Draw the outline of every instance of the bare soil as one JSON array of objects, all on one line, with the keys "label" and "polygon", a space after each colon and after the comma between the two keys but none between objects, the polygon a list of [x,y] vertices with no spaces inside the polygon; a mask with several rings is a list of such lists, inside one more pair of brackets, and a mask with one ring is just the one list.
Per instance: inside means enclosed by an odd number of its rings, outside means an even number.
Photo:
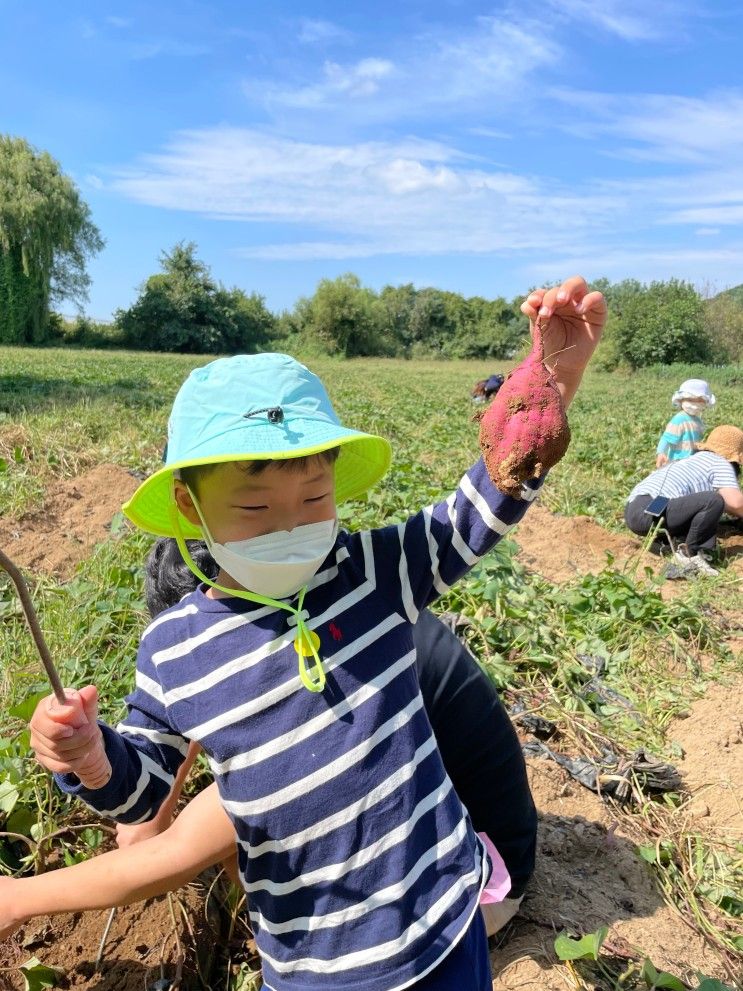
[{"label": "bare soil", "polygon": [[204,890],[199,886],[188,886],[171,899],[161,898],[117,910],[107,938],[100,968],[96,972],[95,965],[109,912],[101,911],[37,918],[19,930],[11,940],[0,942],[0,991],[21,991],[24,987],[23,978],[17,968],[36,955],[46,966],[57,968],[63,973],[56,987],[68,991],[155,991],[153,984],[161,978],[174,979],[179,969],[178,962],[181,958],[182,988],[186,991],[203,987],[199,974],[208,970],[216,936],[204,917]]},{"label": "bare soil", "polygon": [[[572,780],[562,769],[547,760],[533,759],[529,767],[531,785],[540,816],[538,867],[518,917],[495,941],[492,958],[495,991],[511,991],[532,987],[565,991],[566,971],[558,966],[552,947],[556,933],[563,929],[586,933],[604,924],[611,925],[607,948],[645,953],[656,966],[682,976],[698,970],[711,976],[726,977],[717,956],[662,898],[648,868],[623,830],[614,828],[602,800]],[[28,925],[11,941],[0,945],[0,967],[14,968],[36,952],[48,964],[62,966],[66,975],[60,987],[77,991],[144,991],[160,974],[161,957],[166,977],[173,977],[177,950],[172,919],[166,898],[117,911],[101,973],[91,971],[108,912],[62,916]],[[66,578],[109,531],[111,520],[139,482],[119,466],[104,465],[56,487],[41,510],[17,520],[0,520],[0,544],[25,569]],[[691,796],[687,809],[703,827],[718,830],[727,836],[742,835],[743,732],[740,713],[741,678],[732,685],[711,685],[706,696],[691,705],[687,717],[673,722],[668,734],[685,752],[679,764]],[[640,554],[640,542],[631,535],[611,534],[586,517],[564,518],[535,505],[515,534],[523,563],[555,582],[602,570],[610,552],[619,566]],[[180,895],[198,947],[207,955],[215,937],[204,919],[199,892],[189,889]],[[721,541],[728,566],[743,574],[743,534],[732,530]],[[203,988],[192,953],[184,962],[183,989]],[[0,991],[15,991],[23,986],[17,972],[0,970]],[[182,913],[177,926],[184,948],[193,945]],[[731,645],[736,644],[742,616],[731,617]],[[641,559],[656,571],[662,562],[650,554]]]},{"label": "bare soil", "polygon": [[618,828],[613,828],[604,801],[571,779],[563,769],[544,759],[528,760],[530,785],[540,816],[536,873],[531,881],[519,915],[507,930],[495,938],[491,960],[495,991],[511,991],[532,986],[549,991],[566,991],[566,976],[555,955],[553,947],[555,936],[564,929],[579,936],[607,924],[610,928],[605,949],[648,956],[658,969],[665,969],[678,976],[692,976],[695,970],[723,979],[727,976],[719,959],[697,932],[689,928],[678,913],[663,901],[648,866],[639,855],[633,842]]},{"label": "bare soil", "polygon": [[41,510],[26,514],[19,519],[0,519],[0,545],[12,560],[22,568],[31,572],[68,578],[73,574],[76,566],[90,554],[95,544],[104,541],[109,534],[111,521],[138,486],[138,480],[119,466],[103,464],[76,478],[60,482],[48,495]]},{"label": "bare soil", "polygon": [[702,821],[702,825],[723,836],[743,840],[743,710],[741,706],[743,679],[738,678],[730,684],[710,685],[704,697],[694,702],[686,718],[674,720],[668,731],[668,739],[679,744],[685,754],[677,766],[682,773],[691,798],[688,809],[695,818]]}]

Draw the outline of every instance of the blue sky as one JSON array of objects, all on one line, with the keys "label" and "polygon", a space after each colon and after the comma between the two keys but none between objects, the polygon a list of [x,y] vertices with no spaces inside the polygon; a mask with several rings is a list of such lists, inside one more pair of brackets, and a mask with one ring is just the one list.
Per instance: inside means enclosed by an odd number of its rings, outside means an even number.
[{"label": "blue sky", "polygon": [[219,281],[262,293],[273,310],[292,307],[298,296],[312,293],[318,280],[352,270],[374,289],[410,281],[470,294],[513,296],[576,271],[591,277],[683,278],[719,289],[743,282],[743,19],[734,0],[533,0],[489,4],[455,0],[299,3],[295,2],[76,2],[0,0],[0,128],[52,153],[78,184],[108,245],[89,267],[93,280],[88,311],[100,319],[132,301],[142,280],[157,269],[159,253],[179,240],[193,240]]}]

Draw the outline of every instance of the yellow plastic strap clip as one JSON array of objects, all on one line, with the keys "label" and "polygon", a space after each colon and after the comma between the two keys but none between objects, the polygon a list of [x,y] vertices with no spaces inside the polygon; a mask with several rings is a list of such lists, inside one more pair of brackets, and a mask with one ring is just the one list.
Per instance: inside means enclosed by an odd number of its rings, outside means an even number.
[{"label": "yellow plastic strap clip", "polygon": [[[317,633],[307,627],[305,622],[301,617],[304,598],[306,588],[300,592],[296,613],[297,617],[297,637],[293,643],[298,656],[298,667],[300,679],[307,690],[317,693],[322,692],[326,683],[326,677],[318,651],[320,644],[320,639]],[[309,669],[305,661],[307,657],[313,658]]]}]

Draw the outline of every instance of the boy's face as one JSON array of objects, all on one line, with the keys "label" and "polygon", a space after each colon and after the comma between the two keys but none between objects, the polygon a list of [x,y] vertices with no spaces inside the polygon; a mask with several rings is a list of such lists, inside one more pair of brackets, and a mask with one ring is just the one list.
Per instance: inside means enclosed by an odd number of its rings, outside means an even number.
[{"label": "boy's face", "polygon": [[[242,540],[284,530],[290,531],[298,526],[335,519],[336,513],[333,465],[319,458],[311,458],[301,467],[281,468],[273,462],[258,475],[250,475],[243,464],[232,462],[217,466],[204,475],[195,494],[201,511],[214,540],[220,543]],[[176,500],[181,511],[188,521],[197,525],[201,523],[188,490],[182,482],[176,480]]]}]

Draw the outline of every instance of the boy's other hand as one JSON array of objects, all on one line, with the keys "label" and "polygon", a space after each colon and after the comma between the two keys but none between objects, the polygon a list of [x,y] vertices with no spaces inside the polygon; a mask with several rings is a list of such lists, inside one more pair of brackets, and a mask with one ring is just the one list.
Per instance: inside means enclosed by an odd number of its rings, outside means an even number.
[{"label": "boy's other hand", "polygon": [[38,704],[30,722],[31,737],[30,743],[39,763],[49,770],[60,774],[71,773],[76,775],[85,788],[94,790],[103,787],[111,777],[111,768],[106,755],[101,731],[97,721],[97,689],[93,686],[87,686],[78,691],[67,690],[67,704],[61,706],[53,695],[41,700]]},{"label": "boy's other hand", "polygon": [[116,843],[119,848],[125,848],[151,838],[163,832],[171,825],[173,818],[173,810],[167,800],[155,816],[151,820],[135,825],[116,823]]}]

